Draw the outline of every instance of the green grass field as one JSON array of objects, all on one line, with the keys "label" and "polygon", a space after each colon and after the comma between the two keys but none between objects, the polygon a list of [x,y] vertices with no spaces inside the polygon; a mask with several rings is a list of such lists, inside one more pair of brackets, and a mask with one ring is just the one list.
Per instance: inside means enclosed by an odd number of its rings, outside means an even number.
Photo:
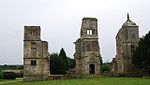
[{"label": "green grass field", "polygon": [[150,79],[138,78],[122,78],[106,77],[101,77],[99,78],[88,78],[78,79],[62,80],[55,80],[41,81],[27,82],[23,82],[22,79],[10,80],[0,80],[0,85],[150,85]]}]

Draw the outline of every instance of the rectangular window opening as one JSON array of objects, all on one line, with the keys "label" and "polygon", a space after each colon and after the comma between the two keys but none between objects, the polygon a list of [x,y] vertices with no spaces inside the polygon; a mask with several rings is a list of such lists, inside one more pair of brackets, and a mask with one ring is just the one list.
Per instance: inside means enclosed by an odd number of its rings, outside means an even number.
[{"label": "rectangular window opening", "polygon": [[36,65],[36,60],[31,60],[31,65],[34,66]]},{"label": "rectangular window opening", "polygon": [[131,53],[133,53],[135,49],[135,46],[133,45],[131,45]]},{"label": "rectangular window opening", "polygon": [[87,30],[87,35],[92,35],[93,34],[92,30]]}]

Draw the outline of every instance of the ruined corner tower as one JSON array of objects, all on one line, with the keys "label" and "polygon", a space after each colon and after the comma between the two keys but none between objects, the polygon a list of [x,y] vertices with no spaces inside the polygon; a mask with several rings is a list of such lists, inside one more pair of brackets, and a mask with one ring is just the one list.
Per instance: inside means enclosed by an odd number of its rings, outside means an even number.
[{"label": "ruined corner tower", "polygon": [[132,63],[132,58],[133,52],[137,46],[138,45],[139,37],[139,26],[137,26],[135,22],[131,21],[130,16],[129,18],[129,14],[127,14],[127,18],[126,22],[122,25],[122,27],[119,31],[116,36],[116,50],[117,54],[115,59],[116,63],[116,65],[117,65],[115,70],[116,70],[117,73],[123,73],[132,72],[134,71],[134,67]]},{"label": "ruined corner tower", "polygon": [[40,80],[44,80],[48,79],[49,70],[48,57],[48,42],[46,41],[41,41],[40,36],[40,26],[24,26],[24,75],[23,80],[26,81]]},{"label": "ruined corner tower", "polygon": [[98,33],[97,20],[96,18],[92,18],[86,17],[82,19],[82,24],[80,34],[80,38],[76,40],[75,45],[75,52],[74,56],[76,61],[75,74],[80,77],[85,76],[92,76],[90,75],[98,76],[100,73],[100,65],[101,61],[100,50],[98,40]]}]

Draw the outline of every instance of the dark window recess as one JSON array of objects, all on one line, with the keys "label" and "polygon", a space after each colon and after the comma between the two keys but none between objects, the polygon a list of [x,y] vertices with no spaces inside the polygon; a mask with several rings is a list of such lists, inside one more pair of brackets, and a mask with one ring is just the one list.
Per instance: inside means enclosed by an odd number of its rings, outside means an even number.
[{"label": "dark window recess", "polygon": [[135,46],[133,45],[131,45],[131,53],[133,53],[135,48]]},{"label": "dark window recess", "polygon": [[92,34],[96,34],[94,29],[93,31],[92,29]]},{"label": "dark window recess", "polygon": [[36,65],[36,60],[31,60],[31,65],[34,66]]}]

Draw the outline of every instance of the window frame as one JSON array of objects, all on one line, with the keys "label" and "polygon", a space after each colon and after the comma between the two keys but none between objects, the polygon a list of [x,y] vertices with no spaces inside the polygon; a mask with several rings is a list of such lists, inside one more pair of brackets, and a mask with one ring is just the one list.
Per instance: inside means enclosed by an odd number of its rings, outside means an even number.
[{"label": "window frame", "polygon": [[31,60],[31,66],[36,66],[37,64],[36,60]]}]

